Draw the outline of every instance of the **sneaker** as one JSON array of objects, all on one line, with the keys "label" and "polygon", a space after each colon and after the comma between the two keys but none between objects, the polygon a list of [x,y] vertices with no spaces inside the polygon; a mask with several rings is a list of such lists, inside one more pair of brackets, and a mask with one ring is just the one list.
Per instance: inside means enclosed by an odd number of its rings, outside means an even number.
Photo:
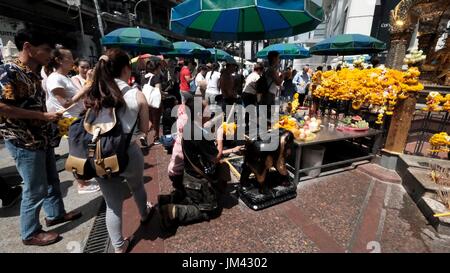
[{"label": "sneaker", "polygon": [[20,200],[22,192],[22,187],[16,186],[18,187],[15,187],[11,188],[9,194],[3,199],[2,200],[2,206],[3,208],[7,208],[11,207],[17,203]]},{"label": "sneaker", "polygon": [[98,192],[100,189],[99,185],[92,183],[91,182],[88,186],[84,186],[80,188],[79,186],[78,191],[78,193],[81,194],[85,194]]},{"label": "sneaker", "polygon": [[141,220],[141,224],[144,224],[148,222],[152,217],[155,211],[155,206],[152,205],[151,202],[147,202],[147,207],[146,212],[147,210],[147,215],[143,218]]},{"label": "sneaker", "polygon": [[123,253],[127,253],[130,243],[130,239],[129,238],[125,238],[124,243],[121,247],[117,248],[115,248],[115,253],[119,254]]}]

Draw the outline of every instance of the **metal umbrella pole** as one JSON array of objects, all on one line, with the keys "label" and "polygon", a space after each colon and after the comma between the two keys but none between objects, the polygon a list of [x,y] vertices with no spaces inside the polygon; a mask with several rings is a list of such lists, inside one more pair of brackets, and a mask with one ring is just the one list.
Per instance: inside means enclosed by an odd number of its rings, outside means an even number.
[{"label": "metal umbrella pole", "polygon": [[244,52],[244,43],[245,42],[241,41],[241,70],[243,74],[244,64],[244,58],[243,60]]},{"label": "metal umbrella pole", "polygon": [[214,63],[217,63],[217,50],[215,46],[214,48],[215,52],[214,59]]}]

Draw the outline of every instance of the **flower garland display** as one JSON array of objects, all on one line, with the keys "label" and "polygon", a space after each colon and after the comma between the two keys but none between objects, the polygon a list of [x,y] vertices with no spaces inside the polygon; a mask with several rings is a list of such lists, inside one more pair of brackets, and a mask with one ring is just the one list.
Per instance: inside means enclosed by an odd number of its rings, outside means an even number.
[{"label": "flower garland display", "polygon": [[58,121],[59,134],[61,137],[68,136],[69,129],[71,125],[77,118],[63,118]]},{"label": "flower garland display", "polygon": [[285,115],[280,117],[280,119],[273,127],[273,129],[282,129],[287,130],[293,133],[295,139],[303,141],[313,140],[317,135],[313,133],[320,131],[320,126],[322,122],[320,119],[306,117],[302,122],[298,122],[297,119],[287,115]]},{"label": "flower garland display", "polygon": [[362,107],[366,107],[379,113],[377,123],[382,123],[383,115],[392,115],[399,100],[403,100],[416,93],[424,89],[424,87],[419,81],[420,72],[417,67],[412,67],[403,72],[398,70],[382,68],[360,69],[349,69],[345,68],[340,71],[328,71],[323,73],[321,79],[321,83],[313,93],[315,97],[327,99],[333,101],[351,101],[353,109],[357,110]]},{"label": "flower garland display", "polygon": [[297,110],[300,105],[299,98],[299,94],[297,93],[295,93],[293,97],[293,99],[290,105],[291,105],[291,114],[293,114],[297,113]]},{"label": "flower garland display", "polygon": [[232,136],[235,135],[237,128],[237,124],[235,123],[229,123],[223,122],[222,125],[223,130],[224,134],[228,136]]},{"label": "flower garland display", "polygon": [[359,68],[362,69],[367,67],[368,65],[369,64],[365,63],[365,58],[362,56],[358,56],[360,57],[355,57],[353,60],[353,65],[355,68]]},{"label": "flower garland display", "polygon": [[425,60],[426,60],[426,55],[424,55],[422,50],[414,49],[412,50],[411,50],[410,54],[407,54],[404,59],[404,63],[407,65],[413,65],[421,62]]},{"label": "flower garland display", "polygon": [[429,151],[435,153],[444,152],[448,152],[450,151],[449,146],[450,148],[450,136],[445,132],[440,132],[442,133],[434,134],[429,140],[429,142],[432,147],[433,148]]},{"label": "flower garland display", "polygon": [[319,85],[321,82],[323,73],[322,71],[318,71],[314,73],[311,80],[312,80],[312,83],[315,84]]},{"label": "flower garland display", "polygon": [[443,104],[443,111],[445,111],[450,112],[450,94],[447,94],[444,98],[445,102]]},{"label": "flower garland display", "polygon": [[426,111],[432,111],[436,112],[445,111],[450,112],[450,94],[448,94],[444,97],[438,92],[433,91],[428,94],[427,99],[426,106],[421,110]]}]

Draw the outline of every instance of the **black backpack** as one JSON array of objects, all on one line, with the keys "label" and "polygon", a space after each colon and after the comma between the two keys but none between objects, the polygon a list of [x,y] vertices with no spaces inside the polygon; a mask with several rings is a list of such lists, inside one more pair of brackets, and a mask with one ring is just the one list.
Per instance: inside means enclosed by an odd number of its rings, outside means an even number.
[{"label": "black backpack", "polygon": [[261,76],[256,83],[256,87],[257,93],[261,94],[265,94],[269,93],[269,90],[272,84],[273,84],[273,80],[272,80],[269,85],[266,74],[266,70]]},{"label": "black backpack", "polygon": [[90,109],[70,126],[69,133],[69,155],[65,167],[67,171],[72,172],[75,178],[87,180],[96,177],[104,178],[108,179],[115,176],[119,176],[126,169],[129,160],[128,155],[128,150],[132,136],[137,124],[137,120],[130,133],[124,133],[120,120],[118,117],[118,110],[114,108],[105,108],[100,112],[110,119],[103,121],[97,121],[98,114]]}]

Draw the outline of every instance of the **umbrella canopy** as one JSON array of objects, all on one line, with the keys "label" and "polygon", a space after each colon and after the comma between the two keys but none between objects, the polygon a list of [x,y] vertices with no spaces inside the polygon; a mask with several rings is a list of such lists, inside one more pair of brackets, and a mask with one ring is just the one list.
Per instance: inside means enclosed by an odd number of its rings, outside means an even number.
[{"label": "umbrella canopy", "polygon": [[173,50],[173,46],[171,42],[159,34],[155,32],[142,28],[120,28],[111,32],[105,36],[101,40],[101,45],[108,47],[118,47],[126,50],[137,51],[143,52],[141,51],[149,52],[157,54],[168,51]]},{"label": "umbrella canopy", "polygon": [[263,49],[257,53],[257,58],[267,59],[268,53],[271,51],[275,51],[279,52],[281,60],[282,59],[298,59],[307,58],[311,57],[311,56],[308,50],[299,44],[291,43],[279,43],[281,44],[277,44],[271,45]]},{"label": "umbrella canopy", "polygon": [[257,1],[253,0],[187,0],[172,9],[171,22],[171,30],[179,34],[213,40],[231,40],[235,41],[248,40],[256,40],[271,39],[291,36],[313,30],[323,21],[324,14],[323,9],[311,0],[261,0]]},{"label": "umbrella canopy", "polygon": [[211,54],[211,59],[213,59],[217,61],[225,61],[227,58],[232,57],[231,55],[223,50],[219,49],[211,48],[207,48],[207,49]]},{"label": "umbrella canopy", "polygon": [[191,57],[196,58],[206,58],[210,56],[211,55],[209,51],[204,48],[204,47],[196,43],[192,42],[185,41],[183,42],[177,42],[173,43],[174,49],[175,50],[165,53],[164,54],[164,55],[172,57],[183,57],[187,58]]},{"label": "umbrella canopy", "polygon": [[227,64],[231,64],[238,65],[238,64],[234,57],[230,55],[229,56],[225,56],[224,60]]},{"label": "umbrella canopy", "polygon": [[386,50],[386,44],[372,37],[360,34],[344,34],[332,37],[331,37],[320,42],[310,48],[310,53],[314,55],[353,55],[364,54],[377,53]]}]

